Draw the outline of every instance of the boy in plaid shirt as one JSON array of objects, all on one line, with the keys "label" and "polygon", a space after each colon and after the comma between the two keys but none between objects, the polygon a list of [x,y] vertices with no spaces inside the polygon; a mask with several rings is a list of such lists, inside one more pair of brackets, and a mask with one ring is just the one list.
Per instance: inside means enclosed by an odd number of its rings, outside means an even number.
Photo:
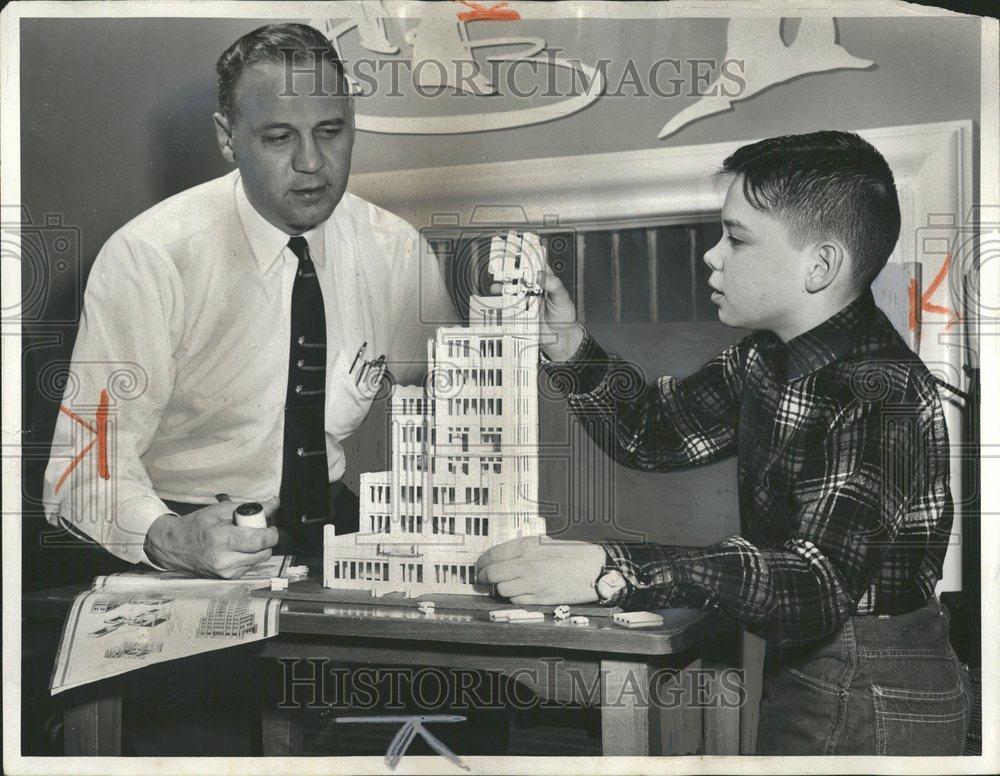
[{"label": "boy in plaid shirt", "polygon": [[875,304],[869,287],[886,263],[899,235],[900,213],[892,173],[878,150],[853,133],[827,131],[765,140],[736,150],[719,172],[733,177],[722,210],[723,238],[703,258],[712,270],[708,283],[722,323],[754,330],[686,379],[663,377],[648,386],[633,366],[609,354],[575,322],[575,308],[560,280],[546,272],[545,364],[597,441],[611,440],[606,452],[623,465],[652,472],[682,469],[738,454],[741,533],[704,549],[609,541],[598,544],[522,538],[490,549],[478,562],[479,578],[516,603],[599,603],[636,610],[678,607],[713,609],[769,641],[757,752],[778,754],[960,754],[969,717],[967,680],[948,642],[948,616],[934,595],[952,526],[948,435],[934,380]]}]

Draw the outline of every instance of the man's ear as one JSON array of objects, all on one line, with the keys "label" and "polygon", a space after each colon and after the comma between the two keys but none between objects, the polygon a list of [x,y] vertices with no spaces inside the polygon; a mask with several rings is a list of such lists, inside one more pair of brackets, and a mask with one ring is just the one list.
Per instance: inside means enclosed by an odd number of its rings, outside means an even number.
[{"label": "man's ear", "polygon": [[846,271],[847,255],[843,246],[838,241],[826,241],[815,244],[811,249],[805,282],[806,292],[816,293],[829,286],[842,271]]},{"label": "man's ear", "polygon": [[232,128],[230,123],[221,113],[215,112],[213,117],[218,145],[223,156],[229,163],[234,164],[236,163],[233,147]]}]

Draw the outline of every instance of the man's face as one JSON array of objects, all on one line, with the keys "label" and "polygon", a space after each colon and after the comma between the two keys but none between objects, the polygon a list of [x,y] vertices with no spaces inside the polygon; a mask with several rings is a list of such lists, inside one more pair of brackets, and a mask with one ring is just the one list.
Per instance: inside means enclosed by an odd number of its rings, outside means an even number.
[{"label": "man's face", "polygon": [[717,306],[720,321],[734,327],[772,331],[785,340],[784,334],[797,333],[798,323],[805,297],[804,278],[806,263],[805,250],[794,245],[786,227],[773,216],[753,208],[743,193],[743,175],[738,175],[730,185],[722,211],[723,235],[720,241],[704,255],[704,261],[713,271],[708,281],[713,291],[711,299]]},{"label": "man's face", "polygon": [[[295,74],[291,90],[287,89],[285,64],[264,62],[250,67],[240,76],[235,95],[235,114],[228,126],[231,155],[240,170],[244,186],[251,204],[272,224],[290,234],[304,232],[329,218],[347,188],[354,135],[353,112],[350,99],[339,87],[339,75],[333,65],[324,61],[321,66],[322,80],[318,89],[312,68]],[[226,140],[225,131],[219,133],[220,144]]]}]

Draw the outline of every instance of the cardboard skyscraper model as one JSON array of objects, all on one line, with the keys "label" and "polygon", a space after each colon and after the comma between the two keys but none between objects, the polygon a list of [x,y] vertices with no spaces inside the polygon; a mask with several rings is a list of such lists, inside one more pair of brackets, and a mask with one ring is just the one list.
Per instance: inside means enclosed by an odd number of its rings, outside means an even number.
[{"label": "cardboard skyscraper model", "polygon": [[441,327],[428,342],[429,377],[424,386],[396,386],[391,399],[391,471],[360,475],[360,532],[337,536],[332,525],[325,527],[323,585],[329,588],[370,590],[375,596],[401,591],[410,598],[429,593],[490,594],[491,585],[475,585],[474,563],[489,547],[519,537],[545,534],[545,520],[538,515],[538,411],[537,376],[539,356],[541,289],[536,283],[537,272],[545,266],[538,235],[513,233],[492,238],[488,270],[503,289],[500,296],[471,296],[468,327]]}]

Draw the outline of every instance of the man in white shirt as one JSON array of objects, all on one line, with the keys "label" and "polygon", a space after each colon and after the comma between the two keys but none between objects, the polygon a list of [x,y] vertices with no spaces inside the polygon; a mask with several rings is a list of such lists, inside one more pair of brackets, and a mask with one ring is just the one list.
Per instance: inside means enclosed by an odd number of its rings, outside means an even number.
[{"label": "man in white shirt", "polygon": [[[220,150],[239,169],[169,198],[128,222],[105,243],[89,275],[83,314],[45,479],[46,518],[98,542],[119,559],[212,576],[237,577],[269,555],[280,539],[277,529],[233,526],[233,504],[216,503],[215,493],[228,493],[234,501],[259,501],[288,530],[294,550],[319,552],[321,548],[301,546],[321,534],[315,503],[291,513],[277,501],[316,500],[302,477],[289,481],[291,467],[326,460],[324,483],[338,483],[345,470],[343,440],[360,426],[371,406],[370,394],[357,388],[347,369],[363,341],[369,355],[383,353],[400,383],[419,379],[434,326],[456,317],[431,250],[415,229],[391,214],[346,192],[354,134],[353,107],[337,52],[321,33],[303,25],[269,25],[240,38],[218,60],[219,112],[214,116]],[[291,404],[312,393],[296,430]],[[320,439],[313,447],[295,442],[312,433]],[[330,503],[345,503],[342,490]]]}]

